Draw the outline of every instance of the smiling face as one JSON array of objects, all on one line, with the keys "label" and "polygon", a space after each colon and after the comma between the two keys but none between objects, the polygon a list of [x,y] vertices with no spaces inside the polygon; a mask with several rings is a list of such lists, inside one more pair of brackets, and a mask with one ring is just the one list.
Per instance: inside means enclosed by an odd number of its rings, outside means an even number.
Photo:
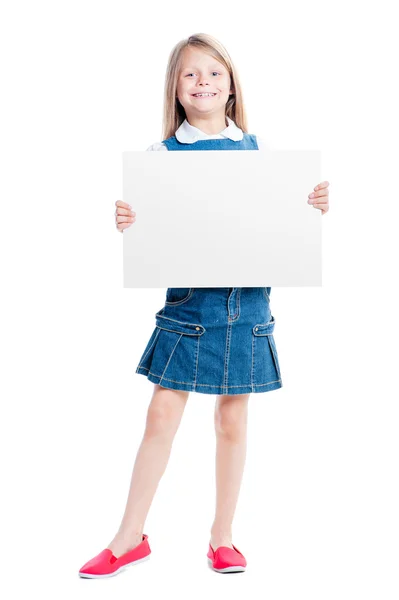
[{"label": "smiling face", "polygon": [[[231,82],[228,70],[211,55],[197,48],[187,47],[183,52],[181,67],[177,83],[177,96],[186,113],[189,121],[191,116],[196,117],[224,117],[226,104],[232,91],[230,87]],[[201,97],[197,94],[210,94]]]}]

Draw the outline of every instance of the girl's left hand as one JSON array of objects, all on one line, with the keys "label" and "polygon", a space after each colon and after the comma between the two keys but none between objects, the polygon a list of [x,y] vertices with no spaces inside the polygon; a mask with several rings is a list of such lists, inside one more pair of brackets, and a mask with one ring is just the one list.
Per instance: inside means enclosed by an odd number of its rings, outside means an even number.
[{"label": "girl's left hand", "polygon": [[329,183],[328,181],[324,181],[316,186],[311,194],[308,195],[308,203],[313,205],[313,207],[318,208],[322,211],[322,215],[326,213],[329,209],[329,193],[328,189]]}]

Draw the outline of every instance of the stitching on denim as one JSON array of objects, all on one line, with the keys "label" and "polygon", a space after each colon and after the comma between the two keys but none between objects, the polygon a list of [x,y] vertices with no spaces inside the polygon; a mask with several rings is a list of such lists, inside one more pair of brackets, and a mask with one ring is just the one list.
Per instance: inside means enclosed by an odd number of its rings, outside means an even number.
[{"label": "stitching on denim", "polygon": [[205,332],[206,330],[203,326],[197,323],[182,322],[177,320],[170,317],[167,317],[158,313],[155,315],[159,318],[172,321],[184,325],[190,325],[195,327],[198,326]]},{"label": "stitching on denim", "polygon": [[269,333],[265,333],[259,334],[260,333],[255,333],[255,328],[258,327],[265,327],[271,325],[269,324],[274,324],[275,326],[275,320],[273,316],[271,314],[268,322],[263,324],[255,324],[253,328],[253,334],[258,337],[263,336],[272,335],[273,333],[273,331]]},{"label": "stitching on denim", "polygon": [[263,326],[261,327],[268,325],[272,324],[270,323],[275,323],[275,320],[273,316],[271,315],[270,314],[270,318],[268,322],[264,323],[256,324],[256,326]]},{"label": "stitching on denim", "polygon": [[[241,288],[235,288],[237,289],[236,296],[236,312],[234,318],[230,317],[229,308],[228,309],[228,322],[231,323],[237,321],[240,315],[240,302]],[[230,296],[231,296],[233,292],[229,293],[228,302],[229,304]]]},{"label": "stitching on denim", "polygon": [[165,300],[165,305],[170,306],[175,306],[180,305],[190,299],[194,292],[194,288],[190,288],[190,290],[187,296],[181,300],[179,301],[173,302],[169,302]]},{"label": "stitching on denim", "polygon": [[[193,382],[188,382],[175,380],[161,376],[152,372],[146,367],[140,367],[140,369],[148,371],[148,373],[158,378],[162,377],[163,380],[170,381],[174,383],[189,385],[193,385]],[[275,383],[281,382],[281,377],[280,379],[269,382],[262,384],[254,384],[254,387],[261,387],[274,384]],[[196,383],[196,386],[209,387],[223,388],[227,387],[223,385],[222,386],[211,384],[204,384]],[[233,388],[250,387],[251,384],[243,384],[241,385],[231,385],[227,386],[229,389]]]},{"label": "stitching on denim", "polygon": [[183,333],[179,331],[167,329],[167,328],[157,325],[156,327],[163,330],[175,333],[182,335],[194,336],[195,337],[199,337],[205,332],[191,333],[185,332]]},{"label": "stitching on denim", "polygon": [[231,328],[231,324],[229,322],[227,325],[226,337],[225,352],[224,368],[223,387],[224,389],[228,389],[228,368],[229,364],[230,348]]},{"label": "stitching on denim", "polygon": [[195,359],[196,357],[195,368],[195,372],[193,386],[194,384],[194,390],[196,386],[197,375],[198,373],[198,361],[199,357],[200,341],[200,336],[198,336],[197,348],[196,349],[196,354]]},{"label": "stitching on denim", "polygon": [[158,329],[155,336],[153,341],[147,351],[142,358],[139,364],[139,368],[141,366],[145,359],[148,355],[150,351],[154,345],[159,335],[160,331],[160,329]]},{"label": "stitching on denim", "polygon": [[238,320],[240,316],[240,303],[241,289],[243,288],[238,288],[236,301],[237,303],[237,317],[233,320]]},{"label": "stitching on denim", "polygon": [[253,334],[252,339],[252,358],[251,377],[251,384],[252,390],[253,392],[254,385],[254,381],[255,361],[255,337]]},{"label": "stitching on denim", "polygon": [[167,369],[171,359],[174,353],[177,346],[181,339],[183,334],[182,333],[176,342],[176,343],[168,360],[160,380],[161,382]]},{"label": "stitching on denim", "polygon": [[270,297],[267,292],[266,287],[265,287],[263,288],[262,288],[264,292],[264,295],[267,301],[270,303]]},{"label": "stitching on denim", "polygon": [[[273,345],[269,335],[268,339],[271,350],[273,357],[277,374],[281,379],[281,375],[278,361],[274,351]],[[274,337],[273,340],[274,342]]]}]

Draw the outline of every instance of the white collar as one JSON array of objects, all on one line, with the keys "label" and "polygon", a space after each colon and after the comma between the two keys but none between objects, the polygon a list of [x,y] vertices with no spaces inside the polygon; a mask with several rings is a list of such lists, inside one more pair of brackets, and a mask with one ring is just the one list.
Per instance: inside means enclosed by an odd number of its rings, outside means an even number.
[{"label": "white collar", "polygon": [[176,129],[175,135],[178,141],[182,143],[193,143],[198,140],[211,139],[217,139],[221,136],[228,138],[234,141],[239,141],[243,139],[243,133],[230,118],[226,116],[228,126],[218,134],[207,134],[188,123],[186,118],[177,130]]}]

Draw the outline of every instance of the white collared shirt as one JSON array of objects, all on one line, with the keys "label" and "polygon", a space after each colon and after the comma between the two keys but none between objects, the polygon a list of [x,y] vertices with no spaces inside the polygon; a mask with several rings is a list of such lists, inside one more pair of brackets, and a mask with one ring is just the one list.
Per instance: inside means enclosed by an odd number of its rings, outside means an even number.
[{"label": "white collared shirt", "polygon": [[[239,141],[243,139],[243,131],[235,124],[233,120],[226,116],[228,126],[218,134],[208,134],[193,126],[188,123],[186,118],[176,131],[175,135],[178,141],[184,143],[193,143],[199,140],[212,139],[223,139],[228,138],[234,141]],[[158,142],[151,145],[147,150],[148,151],[168,150],[166,146],[163,142]],[[259,150],[271,149],[268,143],[257,136],[256,136]]]}]

